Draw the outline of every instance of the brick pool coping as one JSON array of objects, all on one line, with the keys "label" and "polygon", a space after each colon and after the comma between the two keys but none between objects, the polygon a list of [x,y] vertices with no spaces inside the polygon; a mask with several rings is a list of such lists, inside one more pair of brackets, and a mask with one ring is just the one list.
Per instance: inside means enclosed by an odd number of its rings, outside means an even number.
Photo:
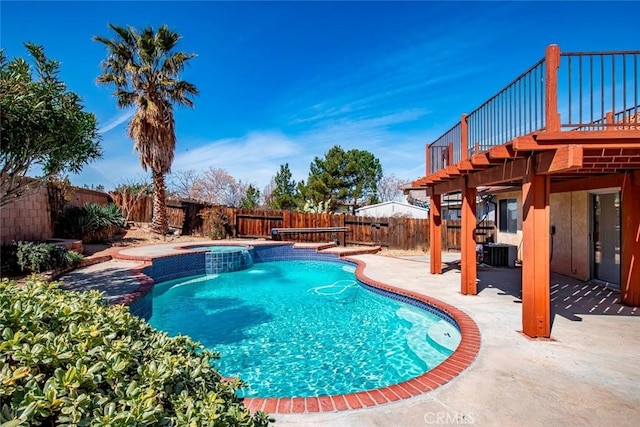
[{"label": "brick pool coping", "polygon": [[[242,403],[253,412],[260,411],[277,414],[333,412],[373,407],[417,396],[433,390],[451,381],[473,363],[480,349],[481,337],[477,324],[463,311],[449,304],[419,293],[388,285],[364,276],[365,262],[346,256],[341,258],[356,264],[356,276],[361,282],[378,289],[428,304],[451,316],[459,326],[461,337],[460,343],[453,354],[432,369],[419,376],[400,383],[381,388],[345,394],[320,396],[316,397],[244,398]],[[134,277],[140,281],[140,287],[134,292],[124,296],[116,303],[128,305],[134,300],[152,291],[154,281],[141,270],[150,265],[154,258],[182,255],[187,252],[181,252],[152,256],[136,256],[116,253],[113,258],[144,261],[143,265],[135,267],[131,270]],[[176,249],[190,249],[186,247],[176,247]]]}]

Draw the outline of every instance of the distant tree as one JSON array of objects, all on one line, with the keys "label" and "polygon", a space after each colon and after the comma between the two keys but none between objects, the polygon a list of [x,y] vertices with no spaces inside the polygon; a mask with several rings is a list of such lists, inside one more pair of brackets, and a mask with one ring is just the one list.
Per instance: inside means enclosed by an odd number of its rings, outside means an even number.
[{"label": "distant tree", "polygon": [[185,66],[195,55],[182,52],[174,51],[181,36],[164,25],[156,32],[152,27],[148,27],[139,32],[132,27],[126,28],[110,24],[109,27],[117,34],[114,39],[98,36],[93,39],[104,44],[108,49],[107,57],[102,63],[103,74],[98,77],[97,82],[115,86],[114,94],[120,107],[136,107],[136,111],[128,127],[128,132],[134,143],[134,148],[138,151],[143,170],[151,169],[153,186],[153,228],[162,234],[168,232],[168,220],[166,214],[166,196],[165,175],[170,172],[176,143],[174,115],[174,104],[192,107],[193,103],[190,97],[198,94],[198,90],[194,85],[178,78]]},{"label": "distant tree", "polygon": [[353,149],[345,152],[340,146],[334,146],[326,153],[324,158],[316,157],[310,166],[310,171],[304,193],[307,198],[317,205],[322,202],[329,203],[330,209],[335,209],[338,203],[350,203],[354,210],[361,202],[372,203],[377,202],[377,182],[382,178],[382,168],[380,162],[372,153],[363,150]]},{"label": "distant tree", "polygon": [[251,184],[247,187],[245,196],[242,201],[241,207],[245,209],[257,209],[260,205],[260,191],[251,185]]},{"label": "distant tree", "polygon": [[201,192],[202,181],[202,175],[195,170],[191,169],[192,170],[182,170],[173,172],[169,175],[168,186],[168,194],[172,197],[191,200],[198,200]]},{"label": "distant tree", "polygon": [[215,205],[222,205],[234,207],[240,207],[245,196],[248,185],[238,181],[224,169],[211,167],[201,174],[197,182],[198,190],[195,194],[198,200],[202,200]]},{"label": "distant tree", "polygon": [[[78,95],[67,90],[66,84],[58,78],[60,62],[46,58],[43,47],[25,42],[26,49],[33,58],[33,64],[19,57],[9,61],[4,53],[4,49],[0,49],[0,121],[1,147],[0,170],[0,206],[4,206],[27,194],[28,190],[41,185],[65,172],[78,173],[88,163],[101,157],[102,153],[99,143],[96,118],[93,114],[85,112]],[[42,176],[34,178],[25,178],[33,166],[40,167]]]},{"label": "distant tree", "polygon": [[276,186],[274,177],[272,177],[270,181],[264,188],[262,194],[263,198],[263,202],[265,206],[272,207],[273,201],[273,192]]},{"label": "distant tree", "polygon": [[270,207],[280,210],[291,210],[296,208],[299,202],[299,198],[296,193],[296,182],[292,179],[292,175],[288,163],[280,166],[280,169],[274,178],[274,182],[275,186],[272,192],[271,197]]},{"label": "distant tree", "polygon": [[402,187],[403,187],[411,183],[411,180],[406,180],[397,178],[394,174],[383,176],[377,184],[377,195],[380,202],[394,201],[398,201],[402,199],[403,192]]}]

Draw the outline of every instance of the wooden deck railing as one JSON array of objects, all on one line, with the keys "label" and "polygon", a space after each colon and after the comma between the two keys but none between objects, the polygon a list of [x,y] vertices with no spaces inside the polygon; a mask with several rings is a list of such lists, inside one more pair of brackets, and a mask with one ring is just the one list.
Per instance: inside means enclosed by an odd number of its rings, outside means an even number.
[{"label": "wooden deck railing", "polygon": [[550,45],[544,57],[468,115],[462,114],[460,122],[427,146],[426,171],[427,175],[453,165],[475,154],[485,152],[492,147],[507,143],[518,137],[536,132],[568,130],[582,131],[591,130],[603,130],[609,128],[624,129],[637,123],[640,110],[640,51],[596,52],[583,52],[561,53],[557,45]]}]

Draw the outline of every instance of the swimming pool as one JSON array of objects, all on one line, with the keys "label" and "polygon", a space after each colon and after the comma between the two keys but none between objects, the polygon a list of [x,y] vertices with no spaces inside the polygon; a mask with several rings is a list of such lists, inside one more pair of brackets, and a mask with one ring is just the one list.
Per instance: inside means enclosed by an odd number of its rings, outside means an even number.
[{"label": "swimming pool", "polygon": [[381,388],[417,377],[442,362],[454,351],[460,340],[460,332],[452,322],[424,309],[371,292],[355,279],[353,265],[348,263],[301,260],[258,263],[243,271],[187,277],[158,284],[154,286],[152,325],[173,335],[185,333],[223,356],[215,364],[224,376],[238,376],[248,383],[248,388],[241,390],[242,395],[248,397],[302,397],[344,394]]}]

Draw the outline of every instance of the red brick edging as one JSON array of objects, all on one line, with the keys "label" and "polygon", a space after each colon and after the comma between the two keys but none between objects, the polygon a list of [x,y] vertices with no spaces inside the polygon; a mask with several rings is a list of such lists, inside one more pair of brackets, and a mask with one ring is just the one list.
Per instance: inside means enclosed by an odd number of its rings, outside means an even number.
[{"label": "red brick edging", "polygon": [[356,277],[361,281],[371,286],[397,294],[407,296],[435,307],[453,317],[459,326],[461,333],[461,341],[453,354],[428,372],[404,382],[377,389],[339,395],[312,397],[262,398],[244,398],[244,404],[253,412],[261,410],[270,413],[305,413],[332,412],[357,409],[376,406],[420,395],[445,384],[457,376],[469,366],[475,359],[480,348],[481,337],[479,329],[474,321],[464,312],[451,305],[430,297],[395,287],[371,279],[363,275],[365,264],[359,260],[347,259],[357,264]]}]

